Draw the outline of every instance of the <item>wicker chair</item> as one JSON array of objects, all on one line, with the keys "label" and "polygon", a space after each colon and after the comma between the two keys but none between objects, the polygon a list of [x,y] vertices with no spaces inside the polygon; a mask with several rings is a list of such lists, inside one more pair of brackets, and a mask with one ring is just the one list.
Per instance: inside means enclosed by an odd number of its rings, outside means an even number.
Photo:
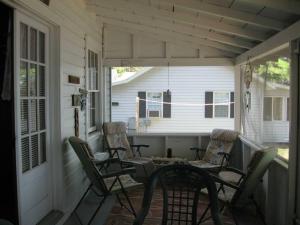
[{"label": "wicker chair", "polygon": [[[190,149],[196,151],[196,158],[200,159],[188,162],[193,166],[195,166],[201,168],[211,169],[216,170],[216,169],[221,170],[222,167],[227,165],[228,161],[229,161],[231,152],[238,137],[239,133],[235,131],[231,130],[221,129],[214,129],[211,134],[210,141],[207,147],[207,149],[203,149],[195,147],[193,147]],[[201,160],[199,155],[199,151],[201,151],[205,152],[203,157]]]},{"label": "wicker chair", "polygon": [[[83,168],[87,175],[91,183],[82,197],[75,208],[73,212],[77,217],[80,223],[82,223],[79,217],[76,212],[79,206],[89,191],[91,190],[100,198],[98,207],[92,215],[87,224],[91,224],[94,218],[107,198],[108,196],[112,195],[116,196],[120,204],[130,211],[135,217],[136,214],[131,202],[127,194],[127,190],[139,187],[144,185],[133,180],[129,174],[134,173],[136,169],[132,168],[123,169],[119,171],[107,172],[103,174],[99,171],[99,166],[102,163],[98,160],[96,162],[91,154],[91,150],[86,142],[76,137],[70,137],[69,140],[70,143],[77,155],[83,166]],[[119,194],[123,194],[127,201],[129,207],[123,204],[123,203],[119,197]],[[103,165],[110,161],[106,160],[102,162]],[[106,170],[106,165],[101,167]]]},{"label": "wicker chair", "polygon": [[138,214],[133,224],[136,225],[140,225],[144,223],[145,218],[147,215],[150,207],[153,194],[158,182],[159,182],[162,189],[163,197],[163,208],[162,225],[170,224],[187,225],[194,225],[198,224],[199,215],[200,210],[198,210],[200,193],[202,189],[207,189],[209,196],[211,213],[213,222],[210,224],[220,225],[224,224],[220,221],[216,188],[215,184],[208,172],[199,168],[188,165],[171,165],[162,167],[153,173],[150,178],[145,190],[141,209]]},{"label": "wicker chair", "polygon": [[142,157],[141,150],[143,148],[149,147],[149,145],[130,145],[127,137],[126,130],[126,124],[123,122],[107,122],[103,124],[103,130],[105,137],[106,143],[112,158],[115,157],[119,158],[123,164],[127,164],[135,166],[137,170],[136,177],[141,178],[149,177],[154,170],[154,165],[151,158]]}]

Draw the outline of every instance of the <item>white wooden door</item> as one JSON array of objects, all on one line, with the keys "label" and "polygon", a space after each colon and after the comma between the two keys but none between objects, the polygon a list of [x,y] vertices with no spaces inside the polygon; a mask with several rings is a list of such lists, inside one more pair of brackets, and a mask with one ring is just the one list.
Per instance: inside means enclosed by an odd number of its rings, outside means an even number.
[{"label": "white wooden door", "polygon": [[49,51],[49,30],[45,25],[16,11],[15,24],[15,77],[16,109],[16,129],[18,180],[19,208],[20,220],[22,225],[33,225],[50,212],[52,208],[51,177],[49,140],[48,101],[49,90],[48,89]]}]

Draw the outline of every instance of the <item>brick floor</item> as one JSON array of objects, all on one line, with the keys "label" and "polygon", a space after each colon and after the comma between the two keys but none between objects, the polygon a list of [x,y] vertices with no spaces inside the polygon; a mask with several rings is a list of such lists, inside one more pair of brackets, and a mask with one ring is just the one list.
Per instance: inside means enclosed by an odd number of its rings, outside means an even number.
[{"label": "brick floor", "polygon": [[[162,195],[160,189],[156,189],[152,200],[150,209],[145,221],[144,225],[161,225],[162,209]],[[106,225],[132,225],[134,218],[125,208],[122,208],[118,202],[116,202],[107,220]],[[130,192],[129,195],[136,210],[137,211],[140,209],[143,197],[143,189],[139,189]],[[208,203],[206,196],[204,196],[199,200],[199,205],[198,214],[201,215]],[[224,225],[234,225],[232,218],[231,220],[231,215],[225,212],[221,216]],[[211,225],[211,219],[202,224]]]}]

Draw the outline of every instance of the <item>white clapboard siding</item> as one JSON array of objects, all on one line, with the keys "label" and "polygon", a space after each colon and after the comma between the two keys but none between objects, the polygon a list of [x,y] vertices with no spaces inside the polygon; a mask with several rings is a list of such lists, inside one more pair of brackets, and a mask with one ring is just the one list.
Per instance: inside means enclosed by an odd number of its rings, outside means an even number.
[{"label": "white clapboard siding", "polygon": [[[151,124],[147,129],[147,132],[209,132],[215,128],[223,128],[234,129],[234,118],[218,118],[210,119],[204,118],[204,106],[181,106],[176,103],[204,104],[205,91],[225,91],[229,92],[234,90],[234,71],[233,67],[170,67],[169,77],[170,83],[169,87],[172,93],[172,103],[175,103],[172,107],[172,114],[171,118],[160,118],[152,119]],[[157,92],[162,92],[168,89],[168,67],[156,67],[126,84],[117,85],[112,87],[112,102],[118,102],[120,106],[112,106],[112,120],[128,122],[128,117],[135,117],[136,109],[136,99],[138,91]]]},{"label": "white clapboard siding", "polygon": [[[97,22],[95,14],[87,11],[85,0],[52,0],[49,7],[44,6],[41,2],[33,0],[21,0],[23,4],[49,22],[59,27],[60,39],[60,44],[61,69],[60,67],[61,74],[50,74],[50,76],[60,76],[61,114],[61,118],[57,118],[61,123],[61,140],[64,141],[69,137],[74,135],[74,107],[71,106],[71,94],[79,94],[78,89],[85,88],[85,36],[94,42],[99,44],[99,48],[93,51],[101,52],[101,26]],[[58,168],[61,168],[61,176],[61,180],[54,180],[57,184],[60,193],[61,199],[57,199],[59,208],[58,209],[66,213],[72,211],[74,207],[80,198],[88,183],[85,174],[79,161],[72,148],[67,143],[62,143],[62,149],[50,149],[59,153],[55,154],[62,156],[62,159],[54,159]],[[85,122],[86,118],[85,111],[79,111],[79,125],[80,137],[85,139],[85,134],[86,126]],[[80,77],[80,85],[74,85],[68,84],[68,75],[74,75]],[[92,143],[97,144],[94,139]]]}]

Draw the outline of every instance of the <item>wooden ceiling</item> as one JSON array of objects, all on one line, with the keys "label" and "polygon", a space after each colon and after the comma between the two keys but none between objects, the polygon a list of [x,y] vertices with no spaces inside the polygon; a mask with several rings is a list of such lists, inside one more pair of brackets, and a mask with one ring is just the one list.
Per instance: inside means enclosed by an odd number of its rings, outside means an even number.
[{"label": "wooden ceiling", "polygon": [[142,33],[157,37],[162,40],[180,43],[188,43],[197,46],[204,46],[216,49],[225,53],[229,57],[235,58],[258,45],[283,30],[300,20],[300,1],[272,0],[86,0],[88,8],[97,14],[100,20],[107,26],[115,26],[136,33]]}]

